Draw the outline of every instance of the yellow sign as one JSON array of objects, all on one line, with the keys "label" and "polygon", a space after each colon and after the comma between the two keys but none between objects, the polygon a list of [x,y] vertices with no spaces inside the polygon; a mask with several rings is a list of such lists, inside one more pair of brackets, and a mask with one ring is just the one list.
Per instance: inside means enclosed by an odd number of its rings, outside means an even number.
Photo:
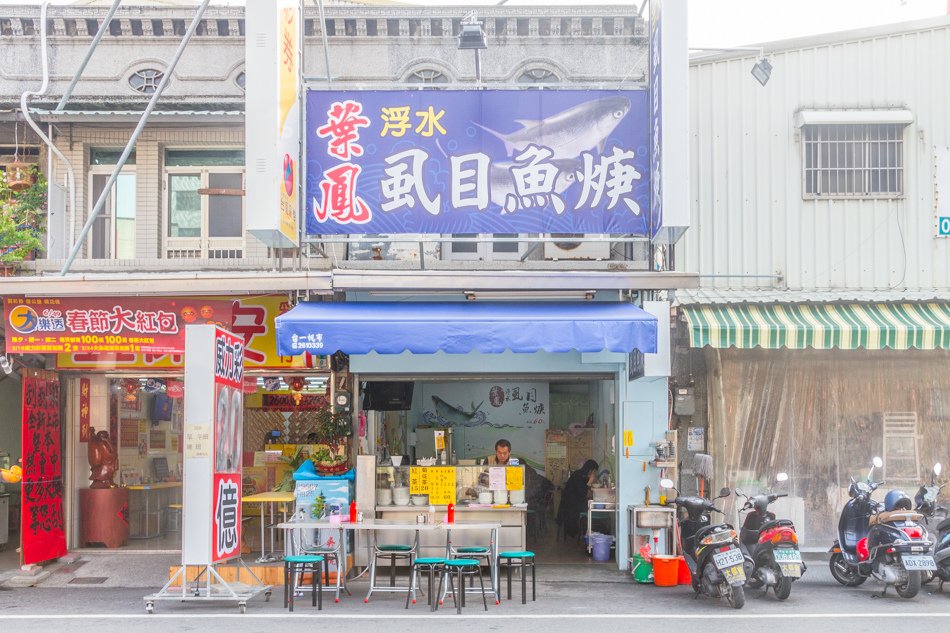
[{"label": "yellow sign", "polygon": [[524,470],[520,467],[506,467],[506,486],[507,490],[524,490]]},{"label": "yellow sign", "polygon": [[299,38],[299,3],[291,2],[286,6],[281,8],[279,22],[279,73],[278,77],[279,95],[279,152],[275,159],[280,161],[280,172],[282,176],[278,184],[279,193],[280,233],[295,246],[298,240],[297,229],[298,204],[297,189],[301,175],[299,160],[299,95],[300,87],[298,63],[300,47]]},{"label": "yellow sign", "polygon": [[625,430],[623,436],[623,444],[625,448],[630,448],[634,446],[634,435],[632,430]]},{"label": "yellow sign", "polygon": [[445,505],[456,502],[456,467],[410,467],[410,494],[417,495],[428,495],[430,504],[437,505]]},{"label": "yellow sign", "polygon": [[[235,299],[231,331],[243,336],[245,340],[245,369],[279,369],[312,367],[325,365],[326,358],[310,356],[306,354],[297,356],[278,356],[276,350],[275,318],[292,308],[285,295],[260,295]],[[88,369],[156,369],[165,370],[182,369],[184,365],[184,354],[155,355],[151,354],[73,354],[57,354],[57,369],[63,370]],[[217,299],[222,297],[207,297]]]},{"label": "yellow sign", "polygon": [[434,437],[436,450],[441,451],[445,449],[445,431],[435,431]]}]

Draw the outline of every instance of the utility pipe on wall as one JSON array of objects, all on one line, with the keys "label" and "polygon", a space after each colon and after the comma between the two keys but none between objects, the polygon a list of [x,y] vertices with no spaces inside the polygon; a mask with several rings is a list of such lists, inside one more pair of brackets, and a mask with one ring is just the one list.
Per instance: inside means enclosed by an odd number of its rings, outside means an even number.
[{"label": "utility pipe on wall", "polygon": [[198,10],[159,83],[110,176],[105,185],[68,257],[60,274],[64,276],[68,273],[72,263],[76,257],[97,216],[103,207],[119,174],[124,166],[141,133],[145,126],[152,111],[160,98],[170,79],[184,50],[197,28],[210,1],[203,0]]}]

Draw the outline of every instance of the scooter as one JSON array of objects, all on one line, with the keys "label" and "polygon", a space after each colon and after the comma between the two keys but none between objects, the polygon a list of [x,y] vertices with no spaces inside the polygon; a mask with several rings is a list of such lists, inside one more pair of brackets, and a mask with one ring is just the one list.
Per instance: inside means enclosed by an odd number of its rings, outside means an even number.
[{"label": "scooter", "polygon": [[935,578],[939,579],[938,591],[942,591],[943,583],[950,580],[950,521],[947,517],[947,508],[939,505],[938,500],[939,493],[946,484],[936,485],[936,479],[943,472],[941,463],[936,463],[932,471],[930,485],[922,484],[915,496],[915,510],[921,514],[928,529],[936,532],[935,545],[933,553],[937,569],[933,571],[922,571],[922,583],[927,584]]},{"label": "scooter", "polygon": [[[793,582],[802,576],[806,568],[798,547],[798,540],[794,525],[789,519],[777,520],[775,514],[768,510],[768,506],[779,498],[786,497],[788,493],[771,493],[749,496],[736,489],[736,495],[746,500],[739,512],[748,512],[740,531],[740,542],[744,552],[753,565],[747,584],[750,588],[772,587],[777,599],[786,600],[790,595]],[[788,481],[787,473],[780,473],[775,477],[778,482]]]},{"label": "scooter", "polygon": [[[722,513],[710,500],[699,497],[679,497],[672,501],[678,507],[681,547],[692,577],[692,586],[697,595],[701,593],[713,597],[725,597],[730,606],[736,609],[742,608],[745,602],[744,587],[746,576],[744,565],[745,559],[739,545],[738,535],[731,525],[725,523],[710,525],[710,514],[713,510]],[[675,490],[674,482],[668,478],[660,481],[662,487]],[[716,499],[728,497],[731,493],[731,489],[723,488]]]},{"label": "scooter", "polygon": [[922,515],[913,512],[910,498],[900,490],[890,490],[883,505],[872,499],[872,493],[885,482],[872,480],[874,468],[880,468],[884,462],[876,456],[865,481],[857,481],[852,477],[848,492],[851,498],[843,509],[838,528],[838,537],[830,550],[831,556],[829,564],[832,575],[840,584],[851,587],[858,586],[871,576],[884,583],[883,596],[889,586],[894,586],[899,596],[906,599],[915,597],[921,587],[921,571],[936,570],[934,558],[928,554],[931,546],[926,530],[917,523]]}]

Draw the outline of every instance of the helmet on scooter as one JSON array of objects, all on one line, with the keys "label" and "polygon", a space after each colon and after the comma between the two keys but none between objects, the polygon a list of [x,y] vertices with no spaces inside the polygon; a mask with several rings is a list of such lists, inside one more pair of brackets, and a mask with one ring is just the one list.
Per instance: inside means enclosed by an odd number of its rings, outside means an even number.
[{"label": "helmet on scooter", "polygon": [[884,502],[885,511],[907,510],[911,510],[913,506],[910,498],[907,494],[900,490],[891,490],[886,494]]}]

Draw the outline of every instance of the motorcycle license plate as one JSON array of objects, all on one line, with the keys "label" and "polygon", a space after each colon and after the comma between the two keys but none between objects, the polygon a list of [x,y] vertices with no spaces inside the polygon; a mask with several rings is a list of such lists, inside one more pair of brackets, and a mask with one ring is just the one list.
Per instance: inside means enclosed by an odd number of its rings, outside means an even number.
[{"label": "motorcycle license plate", "polygon": [[724,571],[737,565],[741,567],[744,561],[744,558],[740,549],[731,549],[724,552],[717,553],[713,555],[714,562],[716,566],[720,571]]},{"label": "motorcycle license plate", "polygon": [[745,582],[746,578],[744,571],[743,565],[739,564],[728,568],[720,569],[727,583],[732,585]]},{"label": "motorcycle license plate", "polygon": [[917,570],[936,570],[937,568],[933,557],[924,555],[902,555],[901,559],[905,569],[910,571]]},{"label": "motorcycle license plate", "polygon": [[780,563],[780,568],[783,576],[789,578],[801,578],[801,565],[798,563]]},{"label": "motorcycle license plate", "polygon": [[781,548],[773,550],[774,559],[778,563],[796,563],[800,564],[802,561],[801,555],[799,550],[791,548],[784,549]]}]

